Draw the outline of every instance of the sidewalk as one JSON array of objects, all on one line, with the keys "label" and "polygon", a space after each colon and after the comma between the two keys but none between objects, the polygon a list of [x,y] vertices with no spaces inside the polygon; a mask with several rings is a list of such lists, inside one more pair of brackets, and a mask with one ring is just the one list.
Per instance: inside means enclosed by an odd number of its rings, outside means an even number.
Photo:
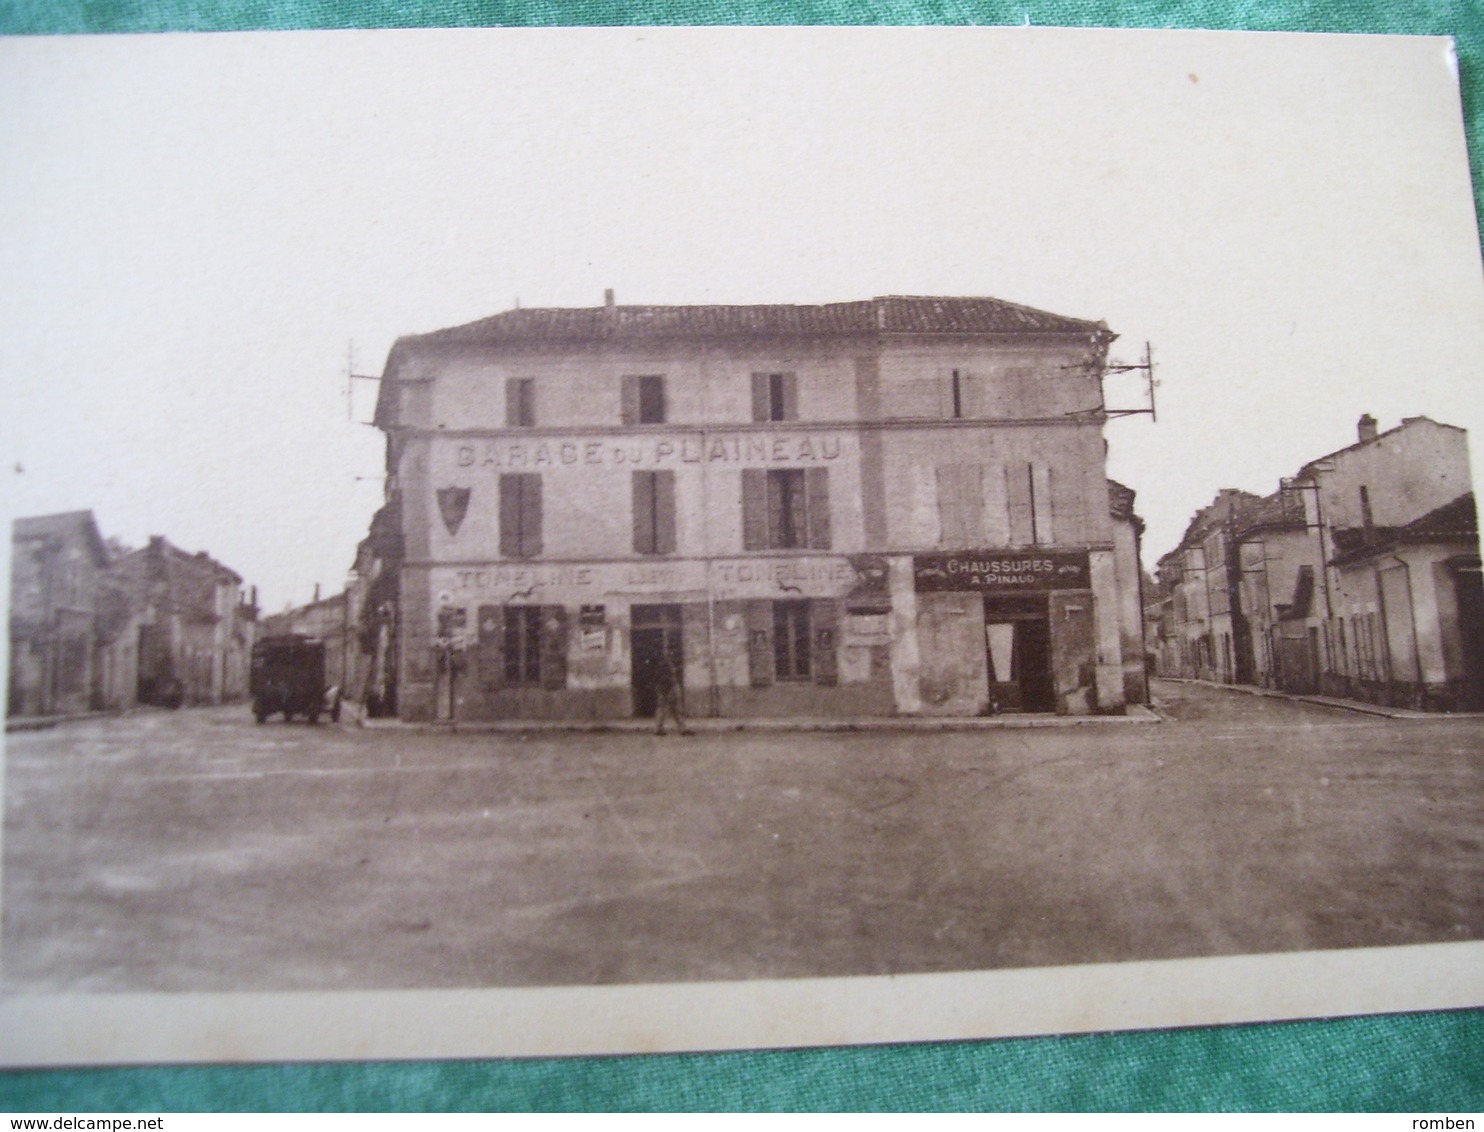
[{"label": "sidewalk", "polygon": [[1333,709],[1400,720],[1479,719],[1484,719],[1484,712],[1426,712],[1328,696],[1295,694],[1248,684],[1228,684],[1204,680],[1162,676],[1155,679],[1177,683],[1192,684],[1230,692],[1316,705]]},{"label": "sidewalk", "polygon": [[93,711],[62,715],[7,718],[5,724],[5,733],[36,731],[48,729],[63,723],[85,721],[120,716],[124,712],[118,708],[110,710]]},{"label": "sidewalk", "polygon": [[[1098,715],[1071,716],[1008,714],[990,717],[869,717],[844,719],[823,717],[776,718],[686,718],[686,728],[697,734],[741,732],[922,732],[931,733],[1154,723],[1162,722],[1160,715],[1143,705],[1131,705],[1124,716]],[[645,718],[586,720],[466,721],[407,722],[391,719],[369,719],[347,711],[342,720],[350,725],[376,729],[422,732],[493,733],[534,732],[636,733],[653,732],[653,719]]]}]

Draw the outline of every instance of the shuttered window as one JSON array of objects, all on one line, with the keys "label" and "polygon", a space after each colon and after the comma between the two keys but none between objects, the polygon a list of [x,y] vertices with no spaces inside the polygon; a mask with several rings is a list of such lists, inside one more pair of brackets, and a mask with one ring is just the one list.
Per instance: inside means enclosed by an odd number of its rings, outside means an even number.
[{"label": "shuttered window", "polygon": [[941,545],[947,548],[969,548],[984,545],[985,524],[984,519],[984,488],[981,468],[976,465],[953,465],[936,469],[937,492],[941,526]]},{"label": "shuttered window", "polygon": [[795,548],[830,549],[832,539],[827,468],[805,469],[745,469],[742,473],[744,549],[788,549]]},{"label": "shuttered window", "polygon": [[506,381],[506,422],[508,427],[531,427],[536,424],[535,401],[535,381],[531,378],[513,378]]},{"label": "shuttered window", "polygon": [[797,377],[792,373],[753,373],[752,378],[752,420],[759,422],[798,420]]},{"label": "shuttered window", "polygon": [[503,557],[526,558],[540,556],[542,549],[542,483],[540,473],[510,473],[500,475],[500,550]]},{"label": "shuttered window", "polygon": [[667,412],[664,377],[659,375],[627,375],[622,378],[621,397],[622,421],[625,425],[665,423]]},{"label": "shuttered window", "polygon": [[633,498],[633,543],[635,552],[641,554],[670,554],[676,551],[675,477],[674,471],[632,472]]}]

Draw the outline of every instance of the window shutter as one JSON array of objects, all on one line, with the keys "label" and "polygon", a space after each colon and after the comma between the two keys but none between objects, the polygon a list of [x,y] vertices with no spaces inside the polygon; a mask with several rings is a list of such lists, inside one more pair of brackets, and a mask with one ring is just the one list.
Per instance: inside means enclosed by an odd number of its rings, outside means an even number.
[{"label": "window shutter", "polygon": [[770,382],[768,373],[753,373],[751,377],[752,405],[752,420],[756,422],[767,422],[770,418]]},{"label": "window shutter", "polygon": [[746,604],[746,622],[748,637],[748,652],[751,684],[755,687],[767,686],[773,684],[774,657],[772,636],[773,624],[772,602],[765,600],[748,600]]},{"label": "window shutter", "polygon": [[769,514],[766,469],[743,469],[741,473],[743,534],[743,549],[752,550],[766,549],[769,544]]},{"label": "window shutter", "polygon": [[542,552],[542,477],[538,474],[528,474],[521,477],[523,481],[520,496],[521,519],[520,524],[520,534],[521,556],[526,557],[539,557]]},{"label": "window shutter", "polygon": [[1005,470],[1010,527],[1010,540],[1013,545],[1029,545],[1032,541],[1032,507],[1029,465],[1021,462],[1011,462]]},{"label": "window shutter", "polygon": [[839,603],[834,599],[817,599],[811,602],[812,654],[812,665],[815,682],[821,685],[833,686],[838,684],[837,652],[839,633]]},{"label": "window shutter", "polygon": [[565,689],[567,684],[567,609],[563,606],[540,606],[542,621],[541,656],[540,660],[542,689],[555,691]]},{"label": "window shutter", "polygon": [[783,398],[783,419],[787,421],[793,421],[798,419],[797,376],[792,373],[782,374]]},{"label": "window shutter", "polygon": [[520,476],[515,473],[500,476],[499,486],[500,494],[500,553],[502,557],[519,557],[521,553],[521,503]]},{"label": "window shutter", "polygon": [[640,378],[635,375],[626,375],[621,378],[621,417],[623,425],[634,425],[639,423],[640,413]]},{"label": "window shutter", "polygon": [[807,546],[814,549],[830,549],[832,536],[827,468],[809,468],[805,474],[807,502],[808,532]]},{"label": "window shutter", "polygon": [[655,506],[654,473],[637,471],[632,473],[633,517],[633,549],[640,554],[651,554],[658,552],[655,523]]},{"label": "window shutter", "polygon": [[661,554],[674,554],[677,548],[675,485],[675,473],[671,471],[655,472],[654,489],[652,496],[655,552]]},{"label": "window shutter", "polygon": [[960,469],[953,466],[941,466],[935,470],[942,544],[946,547],[961,547],[965,545],[965,533],[963,529],[962,503],[958,473]]},{"label": "window shutter", "polygon": [[477,640],[475,661],[476,677],[481,687],[487,691],[496,691],[504,687],[504,664],[503,647],[504,631],[502,606],[494,605],[480,605],[477,609]]}]

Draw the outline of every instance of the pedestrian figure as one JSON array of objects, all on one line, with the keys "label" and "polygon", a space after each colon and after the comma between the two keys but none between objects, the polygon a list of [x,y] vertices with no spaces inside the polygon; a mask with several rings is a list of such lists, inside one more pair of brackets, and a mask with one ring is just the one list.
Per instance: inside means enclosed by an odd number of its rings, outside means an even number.
[{"label": "pedestrian figure", "polygon": [[681,682],[669,652],[664,652],[655,670],[656,703],[655,716],[657,735],[663,735],[666,714],[673,718],[678,732],[682,735],[690,734],[684,723],[680,705]]}]

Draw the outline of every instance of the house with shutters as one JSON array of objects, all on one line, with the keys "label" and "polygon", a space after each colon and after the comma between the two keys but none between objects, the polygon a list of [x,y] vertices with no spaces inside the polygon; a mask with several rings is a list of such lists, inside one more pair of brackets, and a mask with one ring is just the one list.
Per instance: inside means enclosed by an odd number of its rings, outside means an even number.
[{"label": "house with shutters", "polygon": [[1409,417],[1384,432],[1367,413],[1356,422],[1356,442],[1310,461],[1266,498],[1226,488],[1193,519],[1180,545],[1159,560],[1159,588],[1166,610],[1157,647],[1161,675],[1272,687],[1296,694],[1315,694],[1428,710],[1484,709],[1484,585],[1481,581],[1478,533],[1465,430],[1421,416]]},{"label": "house with shutters", "polygon": [[380,654],[394,659],[395,679],[378,694],[404,719],[617,718],[653,712],[655,667],[668,653],[682,677],[687,712],[699,716],[976,715],[997,712],[1117,713],[1146,694],[1133,493],[1106,480],[1102,378],[1113,333],[1106,326],[989,298],[889,297],[822,305],[620,306],[609,295],[602,307],[509,310],[473,323],[398,339],[386,360],[375,419],[387,438],[386,505],[378,516],[380,541],[396,553],[361,555],[357,569],[376,577],[384,600],[365,604]]}]

